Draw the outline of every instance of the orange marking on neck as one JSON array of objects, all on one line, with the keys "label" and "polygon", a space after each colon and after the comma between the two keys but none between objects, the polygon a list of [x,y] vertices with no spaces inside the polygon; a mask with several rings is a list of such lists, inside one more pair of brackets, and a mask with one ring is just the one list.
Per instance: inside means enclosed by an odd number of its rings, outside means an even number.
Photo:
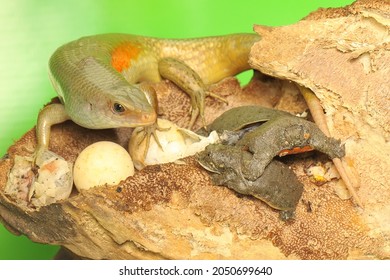
[{"label": "orange marking on neck", "polygon": [[136,60],[138,57],[141,50],[139,46],[129,43],[123,43],[114,49],[111,56],[111,64],[118,72],[122,72],[124,70],[128,69],[131,65],[132,60]]},{"label": "orange marking on neck", "polygon": [[285,149],[280,151],[278,155],[281,157],[284,156],[294,154],[302,153],[314,150],[311,146],[306,146],[302,147],[295,147],[291,149]]}]

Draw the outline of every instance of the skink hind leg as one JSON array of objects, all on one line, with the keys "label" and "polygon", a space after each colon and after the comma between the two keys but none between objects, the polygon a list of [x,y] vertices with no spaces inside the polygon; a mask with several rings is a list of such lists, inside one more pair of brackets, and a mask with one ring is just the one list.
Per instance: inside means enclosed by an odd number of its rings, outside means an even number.
[{"label": "skink hind leg", "polygon": [[50,138],[50,134],[52,125],[58,124],[70,119],[67,113],[66,113],[64,105],[60,104],[50,104],[41,110],[38,116],[37,124],[36,128],[37,146],[35,151],[33,164],[35,165],[41,159],[44,152],[48,150]]},{"label": "skink hind leg", "polygon": [[[328,128],[322,106],[321,106],[320,102],[314,93],[310,89],[297,85],[307,103],[312,115],[315,122],[322,131],[326,136],[330,137],[330,133]],[[333,158],[332,160],[342,179],[347,187],[348,190],[354,199],[356,204],[362,208],[364,207],[356,191],[359,186],[358,181],[354,178],[347,172],[348,168],[345,163],[341,158]]]},{"label": "skink hind leg", "polygon": [[214,94],[209,93],[206,89],[205,85],[198,74],[196,72],[183,62],[173,58],[165,58],[160,60],[158,66],[160,75],[164,78],[170,80],[189,95],[191,99],[191,118],[188,127],[191,129],[199,115],[200,116],[204,127],[206,124],[204,116],[205,98],[208,95],[221,100],[224,102],[228,102],[226,100]]}]

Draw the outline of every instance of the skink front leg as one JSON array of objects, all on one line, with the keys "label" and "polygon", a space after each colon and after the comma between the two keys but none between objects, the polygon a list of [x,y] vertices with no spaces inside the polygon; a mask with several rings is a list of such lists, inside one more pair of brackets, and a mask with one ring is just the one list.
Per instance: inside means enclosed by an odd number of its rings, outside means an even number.
[{"label": "skink front leg", "polygon": [[50,138],[51,129],[52,125],[58,124],[70,119],[70,118],[66,112],[63,104],[50,104],[41,110],[38,116],[37,124],[36,128],[37,146],[34,156],[34,162],[33,160],[34,166],[41,159],[44,152],[48,150]]},{"label": "skink front leg", "polygon": [[[149,126],[142,127],[137,133],[142,133],[143,135],[140,140],[138,144],[139,145],[144,141],[146,141],[146,143],[143,156],[143,161],[145,160],[148,150],[149,150],[150,142],[151,137],[153,137],[156,142],[161,149],[163,150],[163,148],[160,142],[156,133],[156,130],[161,131],[165,131],[170,129],[168,128],[162,128],[158,126],[157,119],[155,123]],[[144,92],[149,102],[153,107],[156,113],[158,110],[158,102],[157,95],[153,87],[150,83],[146,82],[143,82],[139,84],[139,88]]]},{"label": "skink front leg", "polygon": [[196,72],[183,62],[173,58],[165,58],[160,60],[158,66],[159,72],[162,77],[171,81],[175,84],[190,96],[192,109],[191,110],[191,118],[188,127],[192,128],[198,116],[200,116],[204,127],[206,125],[204,115],[205,100],[205,96],[209,95],[213,97],[218,98],[224,102],[228,102],[226,100],[218,96],[208,92],[205,85],[200,77]]}]

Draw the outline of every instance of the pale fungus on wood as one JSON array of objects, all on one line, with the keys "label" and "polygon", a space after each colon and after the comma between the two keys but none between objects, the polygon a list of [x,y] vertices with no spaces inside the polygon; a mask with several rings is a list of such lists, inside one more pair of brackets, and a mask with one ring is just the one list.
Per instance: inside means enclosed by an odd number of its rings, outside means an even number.
[{"label": "pale fungus on wood", "polygon": [[[303,156],[290,156],[283,161],[296,175],[303,188],[302,196],[295,209],[295,218],[286,222],[279,220],[279,212],[260,200],[212,183],[209,172],[202,168],[193,156],[183,159],[183,164],[167,163],[148,166],[117,184],[72,193],[69,197],[48,205],[31,207],[5,192],[9,173],[19,156],[28,156],[36,143],[35,133],[31,129],[9,149],[7,156],[0,161],[0,220],[14,234],[23,234],[37,242],[61,245],[83,258],[100,259],[379,259],[390,258],[390,223],[389,154],[389,92],[390,62],[389,37],[390,5],[388,1],[359,1],[343,9],[322,9],[299,22],[290,26],[272,28],[259,26],[255,28],[263,39],[252,48],[250,62],[253,67],[270,76],[260,75],[242,90],[235,78],[229,78],[211,87],[211,91],[226,98],[230,104],[207,98],[205,111],[207,124],[230,108],[245,105],[261,105],[285,110],[295,114],[302,113],[307,107],[295,84],[311,89],[319,99],[326,113],[326,121],[331,135],[345,143],[347,157],[345,161],[353,178],[360,178],[361,184],[357,192],[365,207],[363,211],[333,188],[341,181],[336,174],[326,175],[326,170],[331,170],[331,161],[319,152]],[[84,129],[70,122],[53,127],[49,149],[73,164],[79,153],[89,145],[99,141],[111,141],[127,148],[131,130],[119,129],[98,131]],[[184,128],[190,119],[188,115],[190,104],[188,97],[171,83],[164,81],[155,85],[162,117]],[[310,175],[325,177],[324,183],[314,182]],[[326,167],[325,171],[317,170],[312,166]],[[198,121],[195,131],[202,125]]]}]

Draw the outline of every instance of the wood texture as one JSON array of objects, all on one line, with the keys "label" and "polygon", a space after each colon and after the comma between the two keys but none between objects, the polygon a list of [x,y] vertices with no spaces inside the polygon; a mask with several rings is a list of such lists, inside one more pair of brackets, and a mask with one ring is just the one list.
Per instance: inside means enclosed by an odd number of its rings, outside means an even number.
[{"label": "wood texture", "polygon": [[[255,198],[240,195],[224,187],[213,186],[207,172],[200,167],[192,157],[185,159],[185,165],[167,164],[148,167],[116,186],[103,186],[79,193],[74,191],[69,199],[36,209],[24,206],[4,194],[3,190],[15,155],[27,155],[35,146],[35,130],[29,131],[9,149],[8,156],[0,161],[0,219],[14,234],[25,234],[33,241],[60,245],[82,258],[101,259],[376,259],[389,258],[389,180],[389,90],[388,71],[389,59],[388,40],[389,6],[382,1],[362,1],[344,9],[321,10],[295,25],[275,28],[255,27],[264,39],[252,48],[251,64],[261,71],[276,78],[261,76],[242,91],[236,79],[230,78],[212,87],[212,91],[227,97],[229,105],[211,99],[207,100],[206,117],[207,123],[230,107],[249,104],[260,104],[300,114],[306,107],[293,84],[285,80],[291,80],[311,88],[321,100],[326,111],[332,134],[346,142],[348,158],[357,171],[362,183],[359,193],[367,206],[364,212],[359,212],[350,200],[340,198],[335,189],[341,182],[334,180],[319,186],[312,182],[305,171],[309,166],[330,161],[318,153],[283,159],[294,171],[305,187],[296,211],[296,219],[287,223],[278,219],[279,213]],[[69,122],[53,128],[50,149],[73,163],[78,153],[89,144],[101,140],[115,141],[126,148],[130,129],[91,131]],[[189,122],[189,99],[168,81],[156,85],[162,116],[184,126]],[[363,43],[350,51],[356,40]],[[359,46],[374,49],[362,52]]]}]

